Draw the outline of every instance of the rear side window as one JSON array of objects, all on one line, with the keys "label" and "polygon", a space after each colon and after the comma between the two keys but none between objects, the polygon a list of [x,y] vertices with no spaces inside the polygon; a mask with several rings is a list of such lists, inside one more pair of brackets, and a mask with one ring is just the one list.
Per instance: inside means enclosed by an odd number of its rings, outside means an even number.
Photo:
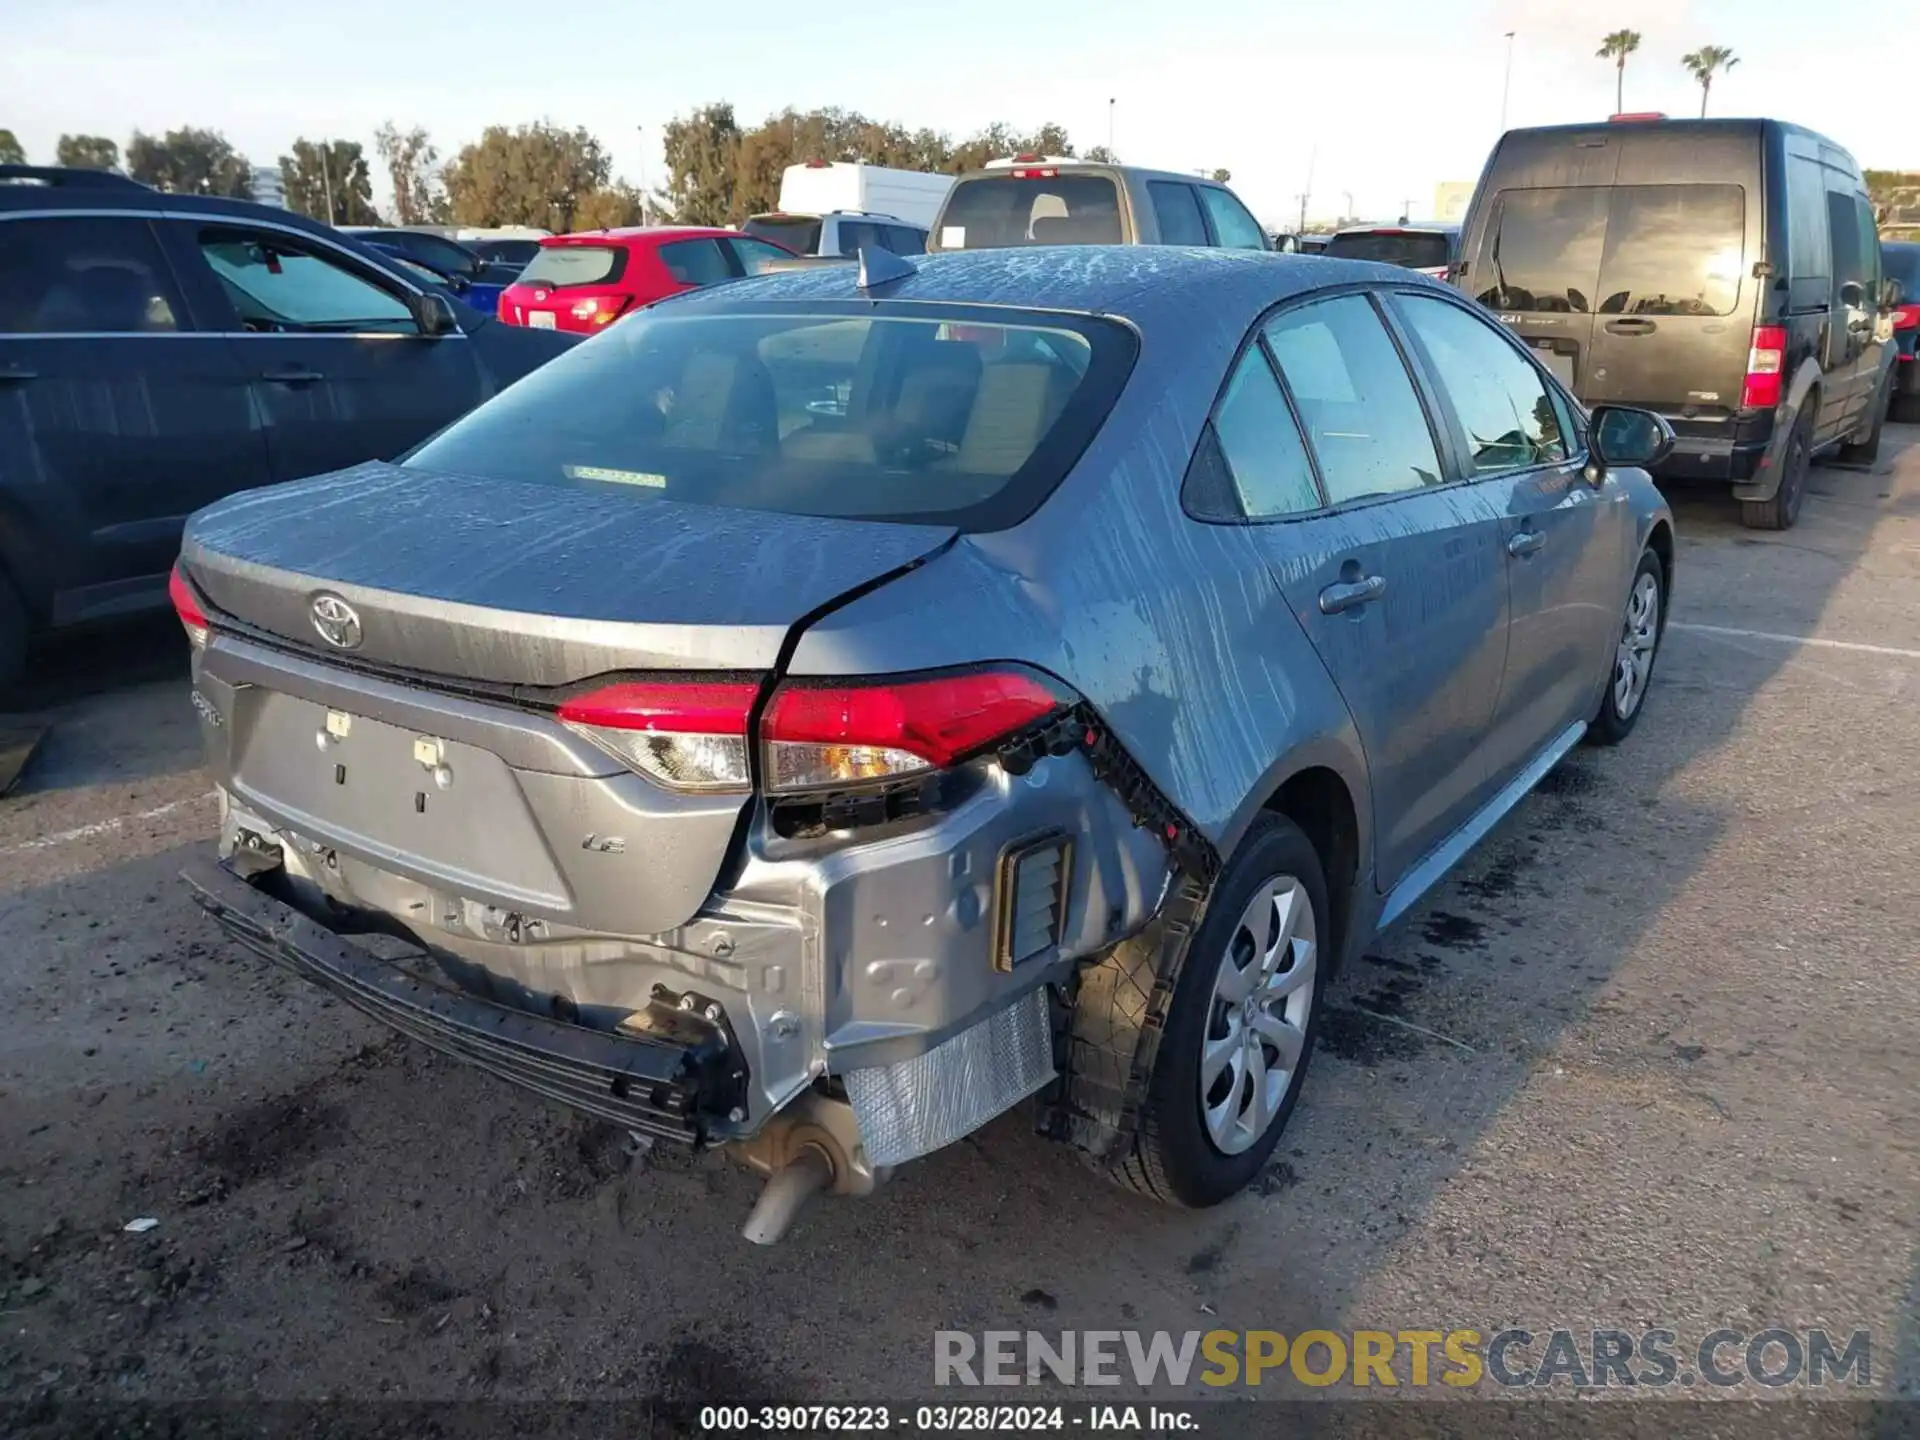
[{"label": "rear side window", "polygon": [[1336,235],[1326,246],[1325,252],[1329,257],[1372,261],[1406,268],[1435,269],[1445,267],[1450,261],[1450,243],[1446,235],[1430,232],[1383,230]]},{"label": "rear side window", "polygon": [[1882,246],[1883,276],[1900,280],[1903,292],[1903,304],[1920,304],[1920,244],[1896,243]]},{"label": "rear side window", "polygon": [[1252,520],[1314,511],[1322,504],[1305,445],[1261,346],[1251,347],[1240,362],[1214,415],[1213,424],[1221,454],[1232,477],[1241,513]]},{"label": "rear side window", "polygon": [[743,274],[752,275],[761,273],[772,263],[793,258],[787,252],[772,244],[754,238],[743,237],[724,241],[738,261]]},{"label": "rear side window", "polygon": [[770,240],[799,255],[805,256],[817,254],[821,240],[822,222],[819,216],[763,215],[749,218],[741,228],[747,234]]},{"label": "rear side window", "polygon": [[1206,246],[1210,243],[1194,187],[1182,183],[1165,181],[1149,181],[1147,188],[1156,219],[1160,242],[1167,245]]},{"label": "rear side window", "polygon": [[1120,243],[1123,238],[1117,185],[1105,174],[1068,174],[1030,178],[1011,173],[962,180],[955,185],[941,218],[939,244],[943,250],[994,248],[1028,245]]},{"label": "rear side window", "polygon": [[174,331],[182,325],[185,313],[167,266],[147,222],[131,217],[19,219],[0,222],[0,333],[138,333]]},{"label": "rear side window", "polygon": [[1788,270],[1795,306],[1827,304],[1832,262],[1826,207],[1825,172],[1815,160],[1793,155],[1788,162]]},{"label": "rear side window", "polygon": [[1559,413],[1537,369],[1493,326],[1455,304],[1416,295],[1395,295],[1394,302],[1431,360],[1430,371],[1442,389],[1464,439],[1474,473],[1482,474],[1532,466],[1566,458],[1569,452],[1564,441]]},{"label": "rear side window", "polygon": [[969,529],[1001,529],[1030,513],[1069,470],[1107,415],[1133,363],[1136,342],[1126,328],[1106,321],[912,305],[910,314],[877,312],[872,303],[826,303],[687,313],[642,312],[550,362],[429,442],[407,462],[422,467],[711,505],[812,515],[954,524]]},{"label": "rear side window", "polygon": [[1212,223],[1219,245],[1226,248],[1267,249],[1265,234],[1252,216],[1230,191],[1214,186],[1199,186],[1198,190],[1204,207]]},{"label": "rear side window", "polygon": [[429,266],[448,274],[470,276],[477,270],[476,257],[463,246],[441,237],[413,232],[396,232],[390,237],[412,256]]},{"label": "rear side window", "polygon": [[1599,283],[1600,315],[1722,316],[1731,314],[1738,300],[1744,263],[1744,190],[1738,185],[1657,185],[1613,187]]},{"label": "rear side window", "polygon": [[1329,502],[1335,505],[1359,498],[1416,489],[1440,482],[1441,470],[1432,435],[1410,375],[1372,305],[1361,295],[1349,295],[1292,309],[1269,322],[1264,333],[1292,393],[1320,469]]},{"label": "rear side window", "polygon": [[608,283],[618,280],[624,269],[627,252],[622,247],[578,245],[543,246],[520,274],[519,281],[555,289],[581,285]]},{"label": "rear side window", "polygon": [[732,273],[717,241],[711,237],[663,243],[658,250],[659,257],[674,281],[682,285],[701,286],[715,284],[730,278]]},{"label": "rear side window", "polygon": [[417,327],[405,301],[318,249],[308,252],[275,233],[234,228],[210,228],[200,231],[199,249],[236,311],[242,329],[248,332],[414,333]]},{"label": "rear side window", "polygon": [[481,259],[487,262],[519,266],[524,266],[534,258],[541,248],[537,241],[503,239],[478,242],[474,248]]}]

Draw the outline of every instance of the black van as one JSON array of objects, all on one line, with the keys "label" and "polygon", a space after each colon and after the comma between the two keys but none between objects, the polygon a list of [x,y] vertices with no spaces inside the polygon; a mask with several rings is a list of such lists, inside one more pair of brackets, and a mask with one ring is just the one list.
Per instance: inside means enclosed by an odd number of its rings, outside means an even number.
[{"label": "black van", "polygon": [[1652,408],[1669,418],[1679,440],[1661,475],[1730,480],[1747,525],[1781,530],[1795,523],[1813,457],[1837,447],[1848,460],[1868,461],[1877,453],[1894,351],[1883,316],[1899,297],[1883,287],[1875,214],[1858,167],[1848,152],[1813,132],[1775,120],[1655,120],[1515,130],[1498,141],[1475,191],[1450,277],[1529,344],[1586,404],[1614,403]]}]

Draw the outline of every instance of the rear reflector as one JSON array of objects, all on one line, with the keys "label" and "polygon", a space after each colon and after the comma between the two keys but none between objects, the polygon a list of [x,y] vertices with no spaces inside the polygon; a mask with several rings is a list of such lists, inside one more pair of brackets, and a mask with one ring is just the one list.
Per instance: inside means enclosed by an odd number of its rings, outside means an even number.
[{"label": "rear reflector", "polygon": [[560,705],[557,717],[617,759],[674,789],[706,791],[746,790],[751,783],[747,738],[747,720],[759,687],[754,682],[710,681],[617,682],[572,698]]},{"label": "rear reflector", "polygon": [[782,685],[762,719],[766,785],[770,791],[785,792],[890,779],[945,768],[1063,708],[1070,701],[1063,691],[1033,671],[1000,667],[904,681]]},{"label": "rear reflector", "polygon": [[203,608],[180,569],[177,565],[170,574],[168,589],[170,600],[192,646],[197,649],[205,647],[209,636],[209,624]]},{"label": "rear reflector", "polygon": [[1787,332],[1785,328],[1776,326],[1756,326],[1753,331],[1746,375],[1743,386],[1741,406],[1747,409],[1771,409],[1779,405],[1782,389]]}]

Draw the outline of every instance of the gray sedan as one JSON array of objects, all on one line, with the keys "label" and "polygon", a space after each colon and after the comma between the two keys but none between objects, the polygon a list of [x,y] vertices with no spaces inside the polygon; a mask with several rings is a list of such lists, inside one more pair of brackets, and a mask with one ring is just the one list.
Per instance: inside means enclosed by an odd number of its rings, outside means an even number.
[{"label": "gray sedan", "polygon": [[232,934],[409,1034],[573,1108],[686,1144],[725,1144],[772,1177],[747,1233],[771,1241],[811,1192],[855,1193],[1027,1099],[1045,1130],[1135,1188],[1187,1206],[1222,1202],[1258,1175],[1300,1095],[1328,976],[1398,917],[1580,740],[1616,743],[1639,721],[1662,635],[1674,559],[1673,518],[1644,472],[1672,441],[1658,417],[1617,407],[1586,413],[1480,309],[1415,273],[1368,263],[1150,246],[965,253],[773,274],[678,298],[632,317],[526,378],[406,457],[229,498],[192,518],[173,591],[195,646],[195,702],[224,804],[218,853],[188,872],[198,897]]}]

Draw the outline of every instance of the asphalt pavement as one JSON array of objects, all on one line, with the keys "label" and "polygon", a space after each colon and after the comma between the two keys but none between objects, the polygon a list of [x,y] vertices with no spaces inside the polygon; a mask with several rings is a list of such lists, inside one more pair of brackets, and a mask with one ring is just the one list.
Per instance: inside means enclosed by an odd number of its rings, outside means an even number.
[{"label": "asphalt pavement", "polygon": [[1372,948],[1335,988],[1301,1107],[1263,1181],[1236,1202],[1200,1215],[1162,1209],[1107,1184],[1012,1117],[902,1172],[873,1199],[819,1205],[771,1250],[738,1238],[757,1181],[727,1158],[635,1153],[623,1134],[558,1113],[406,1043],[217,939],[175,877],[216,818],[170,621],[48,655],[21,707],[52,723],[0,822],[0,1399],[191,1397],[648,1398],[671,1421],[708,1402],[898,1399],[932,1392],[935,1330],[1570,1329],[1872,1332],[1874,1385],[1920,1387],[1920,1132],[1914,1116],[1920,992],[1920,429],[1894,426],[1873,470],[1820,469],[1800,526],[1780,536],[1744,531],[1723,491],[1676,493],[1680,538],[1674,618],[1641,726],[1617,751],[1580,750],[1415,913]]}]

